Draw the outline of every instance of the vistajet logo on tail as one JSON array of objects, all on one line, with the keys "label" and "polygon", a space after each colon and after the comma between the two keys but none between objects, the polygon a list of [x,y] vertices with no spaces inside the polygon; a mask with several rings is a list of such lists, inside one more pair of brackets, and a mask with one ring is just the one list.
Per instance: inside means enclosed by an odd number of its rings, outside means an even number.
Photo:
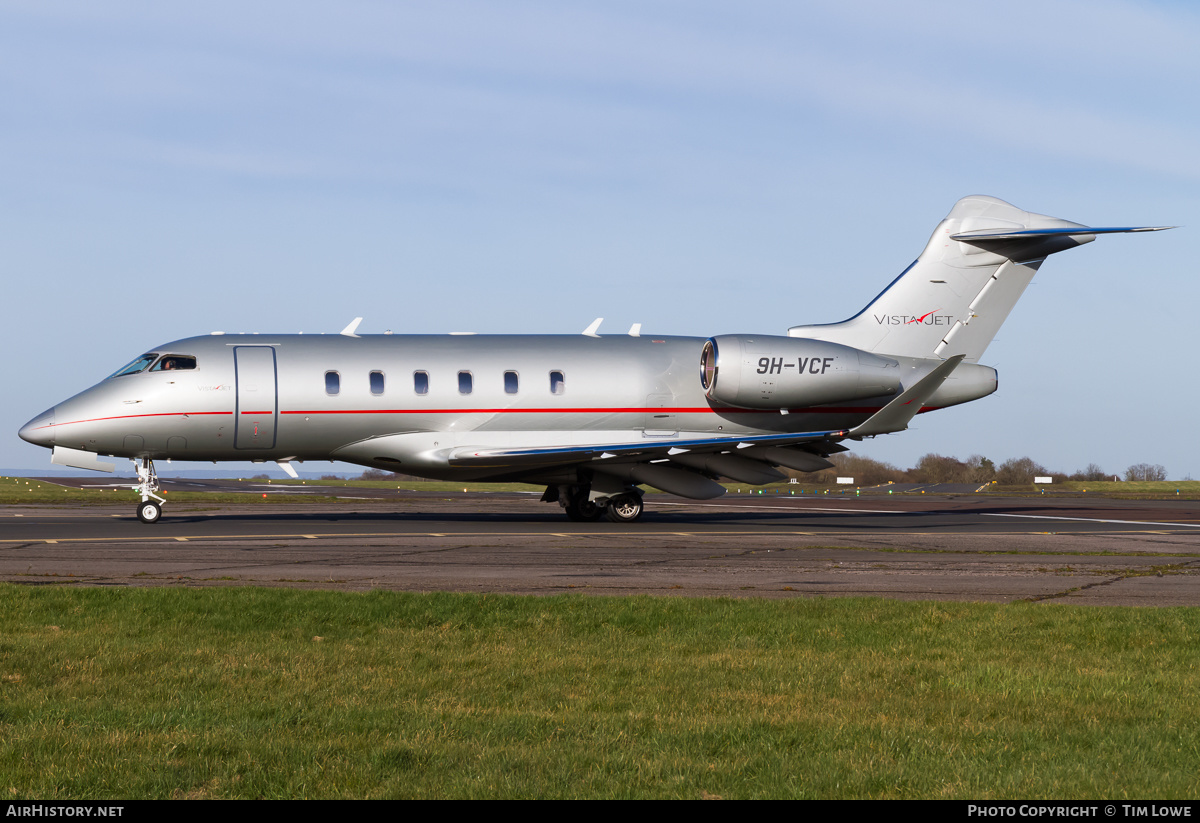
[{"label": "vistajet logo on tail", "polygon": [[919,316],[911,315],[873,315],[878,325],[907,325],[916,324],[934,326],[952,325],[954,316],[948,314],[938,315],[940,308]]}]

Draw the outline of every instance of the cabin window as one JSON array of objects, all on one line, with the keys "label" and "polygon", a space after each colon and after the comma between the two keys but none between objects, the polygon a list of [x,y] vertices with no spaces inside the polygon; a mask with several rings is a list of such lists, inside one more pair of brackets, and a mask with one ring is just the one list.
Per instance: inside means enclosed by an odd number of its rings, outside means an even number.
[{"label": "cabin window", "polygon": [[379,371],[371,371],[369,378],[371,395],[382,395],[384,392],[385,381],[383,372]]},{"label": "cabin window", "polygon": [[552,395],[562,395],[565,391],[565,379],[563,371],[550,371],[550,390]]},{"label": "cabin window", "polygon": [[327,394],[332,395],[337,395],[340,391],[340,374],[336,371],[327,371],[325,374],[325,389]]},{"label": "cabin window", "polygon": [[192,356],[172,355],[164,355],[151,369],[151,371],[192,370],[196,369],[196,358]]},{"label": "cabin window", "polygon": [[155,353],[149,353],[141,356],[111,375],[110,378],[133,374],[143,371],[159,356]]},{"label": "cabin window", "polygon": [[472,386],[473,380],[471,371],[460,371],[458,374],[458,389],[461,394],[470,394],[472,391]]},{"label": "cabin window", "polygon": [[429,389],[429,376],[427,372],[423,371],[416,371],[414,374],[414,390],[417,395],[424,395],[428,393]]},{"label": "cabin window", "polygon": [[504,374],[504,389],[506,394],[518,394],[518,373],[515,371],[506,371]]}]

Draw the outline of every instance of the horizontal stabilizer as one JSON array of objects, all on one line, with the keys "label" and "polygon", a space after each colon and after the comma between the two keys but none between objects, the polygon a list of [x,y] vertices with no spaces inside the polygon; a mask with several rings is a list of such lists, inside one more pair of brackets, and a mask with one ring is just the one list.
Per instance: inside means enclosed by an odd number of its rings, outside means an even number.
[{"label": "horizontal stabilizer", "polygon": [[1029,229],[1015,231],[1002,229],[961,232],[950,235],[950,239],[966,242],[977,240],[1027,239],[1033,237],[1091,235],[1159,231],[1177,228],[1173,226],[1149,227],[1080,227]]},{"label": "horizontal stabilizer", "polygon": [[921,409],[924,404],[937,390],[963,359],[964,355],[959,354],[946,360],[890,402],[862,424],[850,431],[849,437],[860,437],[902,431],[907,429],[909,423]]}]

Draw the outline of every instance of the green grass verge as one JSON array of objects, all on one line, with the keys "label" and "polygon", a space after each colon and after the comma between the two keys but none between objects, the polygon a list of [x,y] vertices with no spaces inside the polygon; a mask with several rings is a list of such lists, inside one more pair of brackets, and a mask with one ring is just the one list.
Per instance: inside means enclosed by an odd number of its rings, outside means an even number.
[{"label": "green grass verge", "polygon": [[[1200,499],[1200,481],[1110,482],[1069,482],[1051,486],[986,486],[984,494],[1025,496],[1052,493],[1059,496],[1075,494],[1120,499]],[[82,504],[87,505],[130,504],[138,500],[130,489],[76,489],[27,478],[0,477],[0,505]],[[318,487],[392,489],[400,491],[449,492],[509,492],[542,493],[544,486],[519,483],[497,483],[432,481],[290,480],[271,479],[271,485],[309,485]],[[247,492],[170,492],[165,494],[171,503],[296,503],[329,502],[352,503],[356,501],[331,496],[270,494],[265,499],[261,491],[251,487],[267,481],[240,479],[247,487]],[[888,494],[887,486],[862,487],[780,483],[757,486],[734,482],[722,483],[730,493],[762,495],[811,496],[856,496]],[[648,493],[657,494],[657,489],[643,487]]]},{"label": "green grass verge", "polygon": [[82,589],[4,585],[0,594],[0,788],[10,799],[186,797],[724,797],[1191,798],[1200,793],[1197,610],[921,603],[858,599],[782,601],[313,592],[278,589]]},{"label": "green grass verge", "polygon": [[[27,478],[0,477],[0,505],[45,505],[49,504],[94,505],[134,505],[139,498],[129,488],[79,489],[62,486],[50,482]],[[272,479],[271,485],[294,485],[331,486],[341,488],[374,488],[436,492],[494,492],[505,491],[542,492],[545,487],[514,483],[493,484],[431,481],[327,481],[318,480],[297,481]],[[300,503],[356,503],[362,501],[319,495],[269,494],[265,497],[257,485],[266,481],[244,479],[246,492],[162,491],[170,504],[193,503],[215,504]],[[387,502],[387,498],[380,498],[380,502]]]},{"label": "green grass verge", "polygon": [[1200,496],[1200,481],[1186,481],[1067,481],[1057,487],[1066,489],[1100,494],[1108,496],[1139,495],[1173,496],[1178,492],[1180,496],[1193,497]]}]

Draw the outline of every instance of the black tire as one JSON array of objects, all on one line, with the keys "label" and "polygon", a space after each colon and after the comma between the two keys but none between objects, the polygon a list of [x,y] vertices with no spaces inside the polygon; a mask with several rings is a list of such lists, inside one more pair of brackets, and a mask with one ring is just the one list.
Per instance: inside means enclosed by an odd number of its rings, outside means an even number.
[{"label": "black tire", "polygon": [[149,500],[138,504],[136,512],[139,520],[143,523],[152,524],[158,522],[161,517],[162,509],[161,505],[157,501]]},{"label": "black tire", "polygon": [[606,509],[607,518],[612,522],[623,523],[628,523],[636,521],[640,518],[643,512],[643,503],[641,497],[636,494],[623,494],[611,499]]},{"label": "black tire", "polygon": [[592,501],[584,498],[581,500],[574,501],[567,506],[565,510],[569,519],[575,522],[592,522],[598,520],[604,513],[604,509]]}]

